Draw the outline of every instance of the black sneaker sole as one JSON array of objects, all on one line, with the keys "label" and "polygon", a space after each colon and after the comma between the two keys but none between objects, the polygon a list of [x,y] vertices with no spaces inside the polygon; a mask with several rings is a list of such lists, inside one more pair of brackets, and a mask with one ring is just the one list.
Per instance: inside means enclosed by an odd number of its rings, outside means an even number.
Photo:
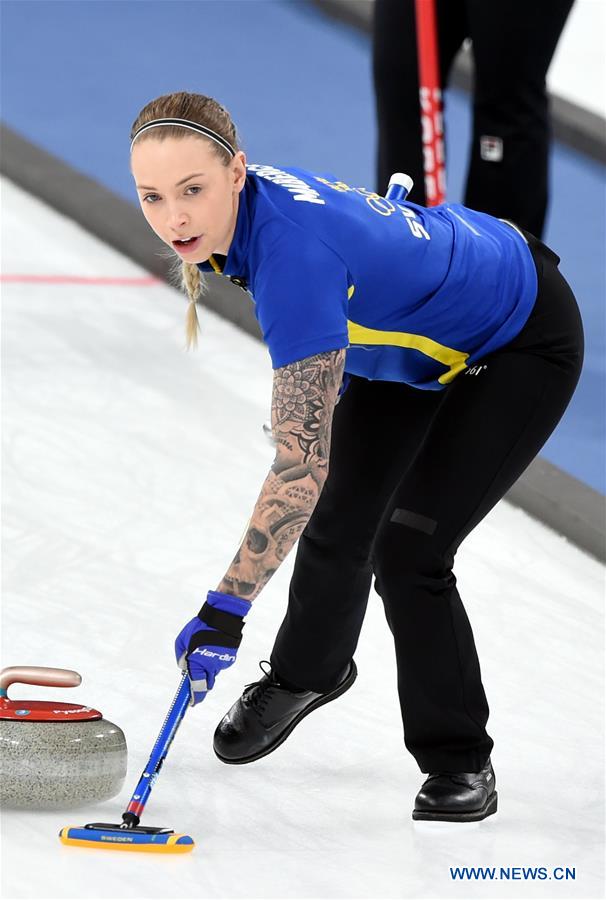
[{"label": "black sneaker sole", "polygon": [[498,795],[496,789],[480,809],[467,812],[456,813],[452,812],[429,811],[413,810],[412,817],[414,821],[436,821],[459,822],[472,822],[482,820],[488,816],[497,812],[497,801]]},{"label": "black sneaker sole", "polygon": [[285,731],[281,733],[275,743],[265,747],[262,751],[252,755],[236,759],[224,757],[213,747],[215,754],[224,764],[240,765],[255,761],[269,754],[279,747],[305,717],[316,709],[337,698],[347,691],[353,684],[357,676],[357,666],[352,658],[350,671],[342,683],[332,691],[319,698],[299,713],[287,727]]}]

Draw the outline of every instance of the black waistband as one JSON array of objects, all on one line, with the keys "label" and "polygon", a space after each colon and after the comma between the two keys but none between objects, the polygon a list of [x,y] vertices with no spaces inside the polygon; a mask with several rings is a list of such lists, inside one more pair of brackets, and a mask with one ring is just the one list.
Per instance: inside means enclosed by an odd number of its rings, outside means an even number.
[{"label": "black waistband", "polygon": [[547,259],[557,267],[560,262],[560,257],[549,247],[543,242],[531,233],[519,228],[527,241],[536,263],[536,255],[539,255]]}]

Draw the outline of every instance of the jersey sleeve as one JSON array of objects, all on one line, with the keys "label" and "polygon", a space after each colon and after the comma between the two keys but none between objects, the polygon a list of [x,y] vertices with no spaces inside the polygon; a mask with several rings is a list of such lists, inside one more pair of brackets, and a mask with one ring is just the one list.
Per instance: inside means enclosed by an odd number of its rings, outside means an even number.
[{"label": "jersey sleeve", "polygon": [[254,280],[254,295],[256,316],[259,323],[275,369],[316,354],[348,347],[349,342],[347,325],[348,281],[347,269],[338,256],[317,238],[300,230],[286,230],[267,244]]}]

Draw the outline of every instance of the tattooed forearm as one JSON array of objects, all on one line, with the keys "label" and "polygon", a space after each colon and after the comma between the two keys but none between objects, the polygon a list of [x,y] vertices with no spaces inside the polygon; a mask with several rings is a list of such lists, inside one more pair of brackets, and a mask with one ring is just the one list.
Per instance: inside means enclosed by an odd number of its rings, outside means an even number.
[{"label": "tattooed forearm", "polygon": [[314,509],[328,473],[332,419],[345,361],[345,349],[320,354],[275,370],[272,399],[272,432],[276,447],[276,455],[252,514],[243,542],[217,590],[253,600],[269,580],[303,531]]}]

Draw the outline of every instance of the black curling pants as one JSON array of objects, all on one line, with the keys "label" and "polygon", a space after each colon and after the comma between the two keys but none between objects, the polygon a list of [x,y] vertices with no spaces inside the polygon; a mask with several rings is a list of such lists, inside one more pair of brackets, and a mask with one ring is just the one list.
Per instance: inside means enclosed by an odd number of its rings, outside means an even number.
[{"label": "black curling pants", "polygon": [[[494,2],[487,0],[436,0],[441,83],[444,89],[455,57],[465,38],[472,38],[475,69],[473,104],[473,133],[464,205],[511,220],[540,237],[546,216],[550,127],[545,78],[559,38],[574,0],[513,0]],[[384,195],[390,175],[397,170],[409,174],[416,182],[408,199],[425,206],[425,193],[422,155],[414,0],[376,0],[373,33],[373,70],[378,124],[377,191]],[[503,140],[502,161],[482,160],[480,140],[483,135]]]},{"label": "black curling pants", "polygon": [[462,541],[515,482],[542,447],[563,414],[578,382],[583,356],[583,330],[575,298],[556,266],[557,257],[537,242],[533,251],[539,274],[538,298],[527,324],[515,340],[460,375],[442,391],[421,391],[402,384],[353,378],[335,410],[328,477],[316,507],[299,541],[286,611],[270,658],[273,667],[284,679],[303,688],[322,692],[332,689],[355,652],[366,608],[373,574],[394,639],[405,744],[423,771],[479,771],[494,745],[485,728],[489,713],[472,631],[457,588],[452,562]]}]

